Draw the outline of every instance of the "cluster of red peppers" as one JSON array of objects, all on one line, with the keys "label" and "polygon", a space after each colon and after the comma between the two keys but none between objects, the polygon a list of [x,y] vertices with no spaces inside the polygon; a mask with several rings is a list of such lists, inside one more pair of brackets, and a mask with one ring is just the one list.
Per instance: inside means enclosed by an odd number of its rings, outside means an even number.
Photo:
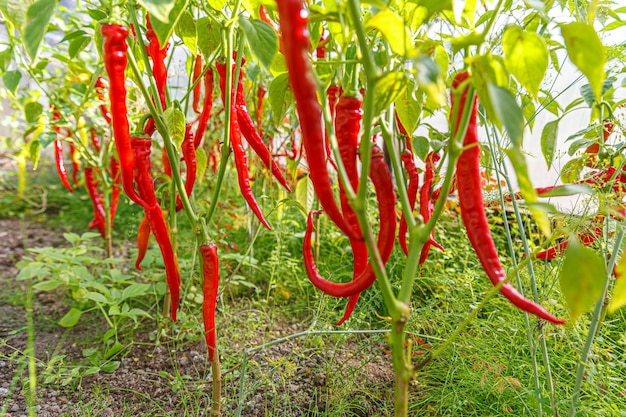
[{"label": "cluster of red peppers", "polygon": [[[338,325],[348,319],[355,307],[360,293],[372,285],[376,278],[362,235],[355,213],[348,203],[344,190],[340,186],[340,207],[335,200],[327,163],[330,159],[329,142],[322,124],[322,109],[317,97],[317,87],[309,56],[309,33],[307,29],[307,19],[301,0],[281,0],[277,2],[282,36],[282,46],[286,59],[290,84],[294,96],[302,133],[302,141],[308,164],[309,176],[321,206],[334,224],[349,237],[354,256],[354,268],[352,280],[346,283],[335,283],[321,276],[317,270],[312,254],[311,239],[313,231],[313,220],[319,211],[309,213],[304,240],[303,253],[306,272],[312,284],[333,297],[350,297],[345,312]],[[330,87],[328,94],[340,155],[352,187],[357,188],[359,179],[357,161],[359,142],[359,133],[362,115],[361,100],[355,94],[343,92],[336,103],[337,94],[341,91],[335,86]],[[381,149],[374,145],[372,151],[370,177],[375,189],[378,204],[380,225],[377,240],[377,244],[383,263],[388,261],[394,246],[396,227],[395,196],[391,174]]]}]

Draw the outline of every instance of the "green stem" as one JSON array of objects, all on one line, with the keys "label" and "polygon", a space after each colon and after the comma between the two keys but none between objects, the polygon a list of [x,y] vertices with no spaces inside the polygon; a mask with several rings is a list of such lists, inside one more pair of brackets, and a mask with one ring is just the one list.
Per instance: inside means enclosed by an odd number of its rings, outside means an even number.
[{"label": "green stem", "polygon": [[575,383],[571,399],[570,409],[569,407],[568,417],[575,417],[577,405],[579,398],[589,355],[595,338],[597,328],[599,324],[613,269],[617,260],[618,255],[624,236],[624,228],[618,224],[618,229],[613,248],[613,252],[609,261],[606,272],[606,281],[602,295],[597,302],[593,312],[589,326],[588,333],[585,343],[582,350],[580,360],[578,364]]}]

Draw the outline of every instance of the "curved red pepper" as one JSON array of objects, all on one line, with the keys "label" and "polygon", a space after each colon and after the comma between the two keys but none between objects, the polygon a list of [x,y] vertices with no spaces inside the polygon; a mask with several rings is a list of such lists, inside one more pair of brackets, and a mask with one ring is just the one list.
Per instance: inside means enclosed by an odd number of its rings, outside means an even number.
[{"label": "curved red pepper", "polygon": [[[440,160],[440,155],[435,152],[430,152],[426,158],[426,168],[424,182],[420,191],[420,213],[423,219],[424,223],[428,222],[432,216],[434,209],[434,201],[431,194],[435,171],[435,164]],[[439,243],[434,240],[434,232],[431,232],[429,239],[425,242],[420,255],[419,264],[423,265],[427,258],[431,245],[434,246],[443,251],[445,250]]]},{"label": "curved red pepper", "polygon": [[72,164],[72,180],[74,184],[74,186],[79,187],[78,174],[79,168],[79,164],[77,159],[75,143],[71,142],[69,144],[69,153]]},{"label": "curved red pepper", "polygon": [[301,124],[303,145],[306,152],[310,176],[314,189],[322,207],[331,220],[348,236],[358,239],[363,238],[357,231],[353,230],[351,226],[343,216],[335,201],[331,183],[326,165],[326,154],[324,146],[324,131],[321,106],[317,98],[317,84],[313,74],[309,51],[308,12],[304,9],[302,0],[277,0],[279,18],[283,42],[283,49],[287,65],[289,81],[295,100],[297,113]]},{"label": "curved red pepper", "polygon": [[[493,285],[497,285],[506,278],[506,273],[500,262],[498,254],[488,225],[483,202],[480,172],[480,154],[477,125],[477,98],[474,98],[472,104],[467,104],[467,89],[463,94],[459,103],[454,104],[454,95],[452,95],[451,115],[455,114],[459,121],[465,105],[472,105],[468,128],[463,143],[464,150],[456,162],[459,200],[462,218],[469,239],[483,268]],[[540,306],[524,297],[509,283],[505,283],[499,291],[513,304],[520,309],[555,324],[565,324],[564,320],[556,318]],[[467,72],[461,72],[456,75],[452,84],[453,89],[457,87],[470,76]],[[454,129],[455,133],[458,128],[458,124]]]},{"label": "curved red pepper", "polygon": [[140,265],[144,258],[147,252],[149,242],[150,232],[150,224],[148,220],[148,216],[144,214],[144,215],[139,225],[137,235],[137,257],[135,263],[135,267],[139,270],[144,270]]},{"label": "curved red pepper", "polygon": [[[375,188],[379,210],[380,225],[377,244],[383,264],[387,262],[393,250],[396,228],[396,214],[395,209],[396,199],[390,172],[381,149],[374,145],[372,153],[370,176]],[[346,283],[336,283],[323,278],[318,272],[313,259],[311,241],[311,237],[313,229],[313,217],[320,211],[314,211],[309,214],[304,238],[303,251],[304,262],[307,275],[312,284],[329,295],[337,297],[349,297],[357,294],[368,288],[375,282],[376,277],[370,261],[363,272],[350,282]]]},{"label": "curved red pepper", "polygon": [[[404,167],[408,175],[408,183],[407,192],[411,211],[413,211],[416,203],[419,186],[419,174],[414,160],[414,156],[411,150],[407,148],[402,152],[401,159]],[[399,226],[399,243],[406,256],[408,255],[407,236],[408,227],[404,213],[403,211],[402,213]]]},{"label": "curved red pepper", "polygon": [[264,100],[267,90],[263,85],[259,85],[257,89],[257,106],[255,112],[256,126],[258,133],[261,138],[263,137],[263,106]]},{"label": "curved red pepper", "polygon": [[[357,162],[359,133],[363,111],[361,100],[355,97],[342,96],[336,106],[336,115],[334,121],[340,155],[351,184],[354,189],[358,188],[359,176]],[[353,280],[367,268],[368,252],[364,241],[350,238],[350,243],[353,255]],[[343,186],[340,183],[340,201],[343,215],[354,230],[360,230],[357,217],[347,199]],[[358,301],[360,293],[357,293],[349,298],[343,317],[336,323],[337,327],[347,320],[351,315]]]},{"label": "curved red pepper", "polygon": [[205,337],[207,345],[209,357],[209,361],[214,362],[217,349],[217,339],[215,321],[215,315],[219,282],[219,262],[216,244],[200,245],[200,253],[203,261],[202,265],[203,273],[203,293],[204,297],[202,306]]},{"label": "curved red pepper", "polygon": [[[337,96],[343,91],[336,85],[330,85],[327,89],[327,97],[331,119],[331,123],[335,123],[334,122],[336,116]],[[324,143],[326,158],[331,165],[337,170],[337,165],[333,158],[329,135],[328,136],[328,132],[324,129]],[[335,131],[337,136],[341,133],[336,130]]]},{"label": "curved red pepper", "polygon": [[[196,149],[194,145],[194,137],[191,124],[186,124],[186,130],[185,137],[181,146],[186,167],[185,184],[185,191],[188,198],[191,194],[195,184],[197,172],[197,168]],[[180,197],[177,197],[176,208],[176,212],[180,211],[183,207],[182,201]],[[170,169],[170,177],[171,175],[171,167]]]},{"label": "curved red pepper", "polygon": [[63,142],[59,139],[55,139],[53,143],[54,147],[55,163],[58,174],[64,187],[71,193],[74,191],[70,184],[64,160],[63,146]]},{"label": "curved red pepper", "polygon": [[[273,175],[278,181],[287,191],[291,190],[280,170],[277,164],[272,160],[270,152],[255,127],[252,119],[247,109],[244,96],[242,80],[240,78],[236,89],[234,107],[236,112],[233,116],[237,118],[240,131],[243,135],[247,142],[261,159],[267,169],[270,169]],[[221,63],[216,63],[216,68],[218,72],[219,76],[220,87],[222,92],[222,100],[225,100],[226,65]],[[235,69],[233,64],[233,71]]]},{"label": "curved red pepper", "polygon": [[115,24],[104,24],[100,30],[103,37],[103,57],[105,68],[110,80],[109,97],[111,104],[112,127],[116,149],[120,164],[122,185],[125,192],[130,199],[144,208],[148,206],[133,188],[133,175],[134,159],[131,144],[126,97],[125,72],[127,64],[127,47],[128,28]]},{"label": "curved red pepper", "polygon": [[119,162],[115,158],[111,157],[109,163],[109,173],[113,181],[111,189],[110,216],[111,225],[112,225],[117,211],[121,191],[120,184],[120,173]]},{"label": "curved red pepper", "polygon": [[131,143],[136,165],[134,175],[139,192],[148,205],[143,209],[150,225],[150,228],[160,248],[166,271],[166,278],[170,292],[172,302],[171,311],[172,319],[176,322],[176,314],[180,301],[180,273],[176,256],[173,250],[171,243],[168,229],[160,207],[157,201],[152,177],[150,173],[151,165],[150,159],[151,147],[151,140],[132,137]]},{"label": "curved red pepper", "polygon": [[146,13],[146,25],[147,27],[146,36],[149,41],[149,45],[147,48],[148,55],[152,58],[153,65],[152,70],[157,90],[163,109],[167,108],[166,107],[167,70],[165,62],[169,45],[168,43],[162,48],[154,31],[150,19],[150,15]]},{"label": "curved red pepper", "polygon": [[199,147],[204,137],[212,108],[213,98],[212,98],[214,86],[214,78],[212,69],[210,68],[205,72],[204,79],[205,95],[202,110],[200,115],[197,129],[195,135],[194,143],[195,149]]},{"label": "curved red pepper", "polygon": [[104,93],[104,88],[105,88],[103,80],[101,76],[98,76],[94,85],[96,94],[101,103],[99,106],[101,113],[106,121],[110,124],[111,122],[111,116],[107,107],[105,103],[106,103]]},{"label": "curved red pepper", "polygon": [[93,173],[93,168],[89,167],[85,167],[83,171],[85,178],[85,183],[93,208],[94,218],[93,225],[97,227],[102,237],[106,237],[106,212],[103,203],[101,194],[98,192]]}]

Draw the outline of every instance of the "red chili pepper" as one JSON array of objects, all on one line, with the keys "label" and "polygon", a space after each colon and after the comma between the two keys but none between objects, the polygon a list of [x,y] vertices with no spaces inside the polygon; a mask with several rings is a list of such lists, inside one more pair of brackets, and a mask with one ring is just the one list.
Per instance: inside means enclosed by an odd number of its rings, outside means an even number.
[{"label": "red chili pepper", "polygon": [[[277,164],[271,159],[271,155],[269,151],[255,127],[252,119],[247,109],[244,96],[242,81],[240,77],[236,90],[234,106],[235,112],[233,116],[237,118],[240,131],[243,135],[248,143],[263,162],[266,168],[271,170],[272,174],[287,191],[291,190],[280,170]],[[219,74],[220,86],[222,93],[222,100],[225,100],[226,64],[216,63],[216,68]]]},{"label": "red chili pepper", "polygon": [[128,28],[115,24],[104,24],[101,29],[103,40],[103,57],[105,68],[110,80],[109,96],[111,105],[112,126],[116,148],[120,164],[122,185],[127,196],[133,201],[143,207],[148,206],[133,188],[133,171],[134,163],[131,145],[126,98],[125,73],[127,62],[127,47]]},{"label": "red chili pepper", "polygon": [[58,139],[54,139],[54,150],[56,166],[57,171],[62,183],[67,190],[72,194],[73,190],[70,184],[67,172],[64,161],[63,146],[63,142]]},{"label": "red chili pepper", "polygon": [[[401,159],[408,176],[408,181],[409,179],[407,190],[411,211],[413,211],[416,203],[419,186],[419,174],[414,161],[414,156],[412,152],[409,148],[406,148],[401,155]],[[401,217],[399,227],[399,243],[406,256],[408,255],[407,236],[406,236],[408,227],[405,216],[403,211]]]},{"label": "red chili pepper", "polygon": [[[375,188],[379,210],[380,226],[377,244],[383,264],[387,262],[393,250],[395,240],[396,222],[396,214],[395,209],[396,199],[390,172],[381,149],[374,145],[372,153],[370,176]],[[337,283],[329,281],[321,276],[317,270],[313,259],[311,243],[311,237],[313,229],[313,217],[321,211],[314,211],[309,214],[304,238],[303,251],[305,268],[310,281],[315,286],[331,296],[340,297],[349,297],[357,294],[368,288],[375,282],[376,277],[372,266],[369,262],[363,272],[350,282],[346,283]]]},{"label": "red chili pepper", "polygon": [[150,232],[150,224],[148,220],[148,216],[144,214],[144,215],[139,225],[137,235],[137,256],[135,264],[136,269],[143,270],[143,269],[140,265],[145,256],[147,252],[149,242]]},{"label": "red chili pepper", "polygon": [[105,88],[103,80],[99,75],[95,83],[95,91],[98,98],[101,102],[99,106],[101,112],[105,120],[110,124],[111,122],[111,116],[107,107],[105,103],[106,103],[104,95],[104,88]]},{"label": "red chili pepper", "polygon": [[202,57],[199,53],[195,58],[192,82],[196,83],[193,89],[193,106],[192,104],[193,109],[196,113],[200,113],[199,105],[200,101],[201,89],[202,85],[199,79],[201,75],[203,67],[202,64]]},{"label": "red chili pepper", "polygon": [[165,62],[169,45],[168,43],[162,48],[154,31],[150,19],[150,15],[146,13],[146,28],[147,26],[146,36],[149,41],[149,45],[147,48],[148,55],[152,58],[152,70],[157,90],[163,109],[167,108],[166,107],[167,70]]},{"label": "red chili pepper", "polygon": [[[186,167],[185,186],[185,191],[188,197],[190,196],[193,190],[195,183],[197,171],[196,149],[194,145],[194,137],[191,124],[187,124],[185,137],[182,144],[183,159],[185,162]],[[180,211],[183,207],[182,200],[178,196],[176,204],[176,211]]]},{"label": "red chili pepper", "polygon": [[[362,103],[360,99],[343,95],[339,100],[336,107],[336,115],[334,123],[341,158],[351,184],[354,189],[358,188],[359,176],[357,162],[359,134],[362,116]],[[353,255],[353,280],[367,268],[368,252],[364,241],[350,238],[350,243]],[[360,230],[357,217],[347,199],[343,186],[340,183],[340,201],[343,215],[354,230]],[[337,327],[347,320],[351,315],[358,301],[360,293],[357,293],[349,298],[343,317],[336,323]]]},{"label": "red chili pepper", "polygon": [[176,314],[180,301],[180,274],[177,259],[172,247],[168,229],[160,207],[157,201],[152,177],[150,173],[151,165],[150,161],[151,143],[150,139],[134,138],[131,139],[132,149],[134,153],[135,165],[134,177],[137,184],[138,190],[144,200],[147,204],[144,208],[144,212],[150,225],[150,228],[160,248],[166,271],[166,277],[171,296],[172,304],[171,309],[172,319],[176,322]]},{"label": "red chili pepper", "polygon": [[326,154],[324,146],[324,131],[321,106],[317,98],[317,85],[309,56],[308,12],[303,8],[303,2],[299,0],[277,0],[279,18],[283,41],[283,49],[287,65],[290,85],[295,98],[296,108],[302,131],[302,140],[306,152],[310,175],[316,194],[322,207],[331,220],[348,236],[358,239],[362,238],[358,232],[354,230],[343,216],[335,201],[329,176],[326,165]]},{"label": "red chili pepper", "polygon": [[204,297],[202,311],[203,309],[203,317],[205,337],[207,345],[209,357],[209,361],[214,362],[217,349],[217,339],[215,321],[215,315],[219,282],[219,262],[216,244],[200,245],[200,251],[203,262],[202,266],[203,272],[203,293]]},{"label": "red chili pepper", "polygon": [[214,78],[212,69],[210,68],[205,73],[204,77],[205,95],[202,110],[199,119],[198,125],[195,136],[194,144],[195,148],[199,147],[204,137],[206,130],[212,107],[213,100],[212,98],[214,86]]},{"label": "red chili pepper", "polygon": [[[434,166],[440,160],[440,155],[435,152],[430,152],[426,158],[426,168],[424,182],[420,191],[420,213],[425,223],[429,221],[434,210],[434,201],[431,196],[432,187],[433,183],[435,170]],[[420,255],[419,264],[423,265],[427,258],[431,245],[434,246],[443,251],[445,250],[439,243],[434,240],[434,232],[431,232],[429,239],[425,242]]]},{"label": "red chili pepper", "polygon": [[[463,94],[459,103],[454,104],[454,94],[452,100],[451,114],[455,114],[459,121],[463,110],[466,105],[472,106],[469,122],[463,144],[464,149],[457,162],[458,193],[462,219],[469,239],[483,268],[493,285],[497,285],[506,278],[506,274],[500,262],[494,242],[491,235],[484,208],[482,193],[480,171],[480,154],[476,116],[477,110],[477,98],[473,98],[471,105],[466,103],[467,97],[467,89]],[[564,324],[565,320],[557,319],[540,306],[524,297],[510,283],[505,283],[499,291],[518,308],[555,324]],[[461,72],[456,75],[452,84],[452,88],[456,88],[470,76],[467,72]],[[454,129],[455,133],[458,128],[458,124]]]},{"label": "red chili pepper", "polygon": [[268,230],[272,230],[264,217],[262,212],[253,194],[249,181],[249,175],[246,152],[241,141],[241,135],[234,105],[231,106],[230,137],[238,178],[239,187],[244,198],[255,215]]},{"label": "red chili pepper", "polygon": [[258,131],[260,137],[263,137],[263,129],[262,131],[263,123],[263,108],[264,98],[267,92],[267,90],[263,85],[259,85],[257,91],[257,105],[255,113],[256,121],[256,127]]},{"label": "red chili pepper", "polygon": [[98,192],[93,173],[93,169],[90,167],[85,167],[83,171],[85,178],[85,184],[92,203],[94,216],[94,224],[98,229],[102,237],[106,237],[106,212],[103,203],[101,194]]},{"label": "red chili pepper", "polygon": [[316,49],[316,58],[319,59],[325,59],[326,55],[326,49],[325,47],[327,43],[327,41],[324,36],[324,34],[322,34],[319,41],[318,45]]}]

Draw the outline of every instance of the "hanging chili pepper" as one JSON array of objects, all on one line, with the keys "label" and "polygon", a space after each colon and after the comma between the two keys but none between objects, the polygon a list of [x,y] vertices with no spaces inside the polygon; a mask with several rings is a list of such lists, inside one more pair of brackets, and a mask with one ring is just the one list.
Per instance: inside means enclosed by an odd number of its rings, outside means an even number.
[{"label": "hanging chili pepper", "polygon": [[166,271],[166,278],[170,292],[172,302],[171,311],[172,319],[176,322],[176,314],[180,301],[180,274],[177,259],[171,244],[168,228],[157,200],[152,177],[150,173],[151,165],[150,161],[151,145],[151,140],[133,137],[131,140],[132,149],[134,153],[135,165],[134,175],[138,190],[141,196],[147,204],[144,207],[144,212],[149,221],[150,228],[160,248]]},{"label": "hanging chili pepper", "polygon": [[[291,190],[280,170],[277,164],[271,159],[271,155],[269,151],[255,127],[246,105],[245,100],[242,81],[240,76],[237,86],[235,96],[234,107],[235,111],[234,115],[237,119],[240,131],[243,135],[247,142],[261,159],[267,169],[270,169],[273,175],[278,181],[287,191]],[[216,68],[219,74],[220,86],[222,93],[222,100],[225,100],[226,64],[216,63]],[[233,73],[235,68],[233,64]]]},{"label": "hanging chili pepper", "polygon": [[55,160],[57,172],[60,178],[62,183],[67,190],[71,193],[74,192],[70,184],[67,172],[64,161],[63,146],[63,142],[58,139],[54,139],[54,150]]},{"label": "hanging chili pepper", "polygon": [[348,236],[358,239],[362,238],[358,232],[353,230],[342,214],[335,201],[332,186],[326,166],[326,154],[324,146],[324,131],[321,107],[317,97],[317,85],[309,56],[308,12],[304,9],[302,0],[277,0],[283,44],[283,50],[287,65],[289,81],[295,100],[296,108],[302,131],[302,140],[306,152],[310,176],[316,194],[322,207],[331,220]]},{"label": "hanging chili pepper", "polygon": [[[416,203],[419,186],[419,174],[414,161],[414,157],[412,151],[406,147],[401,156],[401,159],[404,167],[408,175],[408,184],[407,191],[411,213],[413,210]],[[406,236],[408,227],[404,213],[403,211],[402,213],[399,226],[399,243],[406,256],[408,254],[408,249]]]},{"label": "hanging chili pepper", "polygon": [[194,143],[195,149],[199,147],[204,137],[208,123],[212,106],[213,100],[212,98],[214,86],[214,78],[212,69],[210,68],[205,72],[204,79],[205,95],[202,110],[200,115],[197,129],[195,135]]},{"label": "hanging chili pepper", "polygon": [[199,104],[200,103],[201,89],[202,85],[199,79],[201,75],[203,67],[202,64],[202,56],[198,53],[195,58],[194,65],[192,81],[195,85],[193,89],[193,98],[192,105],[193,109],[196,113],[200,113]]},{"label": "hanging chili pepper", "polygon": [[[420,213],[423,219],[424,223],[428,222],[432,216],[435,201],[431,196],[432,187],[435,173],[435,164],[440,160],[440,155],[435,152],[430,152],[426,158],[426,168],[424,182],[420,191]],[[434,240],[434,231],[433,231],[426,242],[425,242],[420,255],[419,264],[423,265],[427,258],[431,245],[434,246],[443,251],[445,250],[439,243]]]},{"label": "hanging chili pepper", "polygon": [[136,269],[143,270],[143,269],[140,265],[144,258],[147,252],[149,242],[150,232],[150,225],[148,217],[145,213],[139,225],[137,235],[137,256],[135,264]]},{"label": "hanging chili pepper", "polygon": [[93,169],[90,167],[85,167],[83,171],[85,178],[85,184],[92,203],[94,216],[94,224],[98,229],[102,237],[106,237],[106,212],[103,203],[101,194],[98,192],[93,173]]},{"label": "hanging chili pepper", "polygon": [[107,107],[105,103],[106,103],[104,95],[104,88],[105,88],[103,80],[101,76],[98,76],[95,83],[95,91],[97,96],[101,103],[99,106],[102,115],[109,125],[111,122],[111,116]]},{"label": "hanging chili pepper", "polygon": [[[377,244],[383,264],[387,262],[393,250],[395,240],[396,222],[396,214],[395,209],[396,199],[390,172],[381,149],[374,145],[372,151],[370,177],[375,188],[379,212],[380,225]],[[375,282],[376,277],[370,261],[367,266],[355,279],[347,283],[336,283],[323,278],[319,273],[314,262],[312,253],[311,238],[313,230],[313,217],[321,212],[315,211],[309,213],[304,239],[303,253],[305,268],[308,276],[313,285],[331,296],[340,297],[349,297],[357,294],[368,288]]]},{"label": "hanging chili pepper", "polygon": [[[186,130],[185,137],[182,144],[183,159],[186,167],[185,184],[185,191],[188,197],[190,196],[193,190],[195,183],[197,171],[196,149],[194,145],[194,137],[192,129],[192,126],[189,122],[186,126]],[[180,211],[183,208],[182,199],[178,195],[176,205],[176,212]],[[170,168],[170,177],[171,175],[171,166]]]},{"label": "hanging chili pepper", "polygon": [[[362,119],[362,103],[360,98],[343,95],[339,100],[336,107],[336,116],[334,122],[335,130],[337,137],[338,147],[342,161],[351,184],[354,189],[358,188],[359,176],[357,162],[359,133]],[[367,268],[368,252],[364,241],[350,238],[350,243],[353,255],[353,281]],[[354,230],[360,230],[356,214],[348,202],[344,187],[340,184],[340,201],[343,215]],[[351,315],[358,301],[360,293],[357,293],[349,298],[344,315],[336,324],[338,326],[347,320]]]},{"label": "hanging chili pepper", "polygon": [[162,48],[152,26],[151,22],[150,15],[146,13],[146,28],[147,26],[146,37],[149,42],[147,49],[148,54],[152,60],[152,70],[157,90],[163,110],[166,106],[167,71],[166,63],[167,51],[169,47],[169,43]]},{"label": "hanging chili pepper", "polygon": [[215,321],[215,315],[219,282],[219,262],[216,244],[200,245],[200,252],[203,262],[202,266],[203,272],[203,317],[205,337],[209,356],[209,361],[214,362],[217,349],[217,339]]},{"label": "hanging chili pepper", "polygon": [[263,108],[264,98],[267,92],[267,90],[264,86],[260,84],[257,89],[257,105],[255,113],[256,121],[256,126],[258,133],[261,138],[263,137],[263,129],[262,131],[263,123]]},{"label": "hanging chili pepper", "polygon": [[130,137],[126,100],[125,72],[127,64],[127,47],[128,28],[115,24],[104,24],[100,30],[103,37],[103,57],[105,68],[110,80],[109,95],[111,106],[112,126],[116,149],[120,164],[122,185],[125,192],[130,199],[143,207],[148,206],[139,196],[133,187],[133,171],[134,163]]},{"label": "hanging chili pepper", "polygon": [[[459,202],[461,211],[461,216],[471,243],[483,268],[493,285],[498,285],[501,281],[506,280],[506,273],[501,265],[495,245],[491,235],[484,208],[482,193],[480,171],[480,154],[477,125],[477,97],[472,97],[472,103],[467,103],[467,89],[462,94],[459,104],[454,102],[456,98],[451,94],[451,119],[453,114],[459,122],[464,106],[472,105],[468,126],[463,143],[463,150],[457,161],[456,167],[457,171]],[[505,283],[499,291],[513,304],[520,309],[555,324],[563,324],[565,320],[557,319],[540,306],[524,297],[510,283]],[[465,71],[456,75],[452,84],[453,90],[469,78],[469,74]],[[454,134],[458,129],[458,123],[454,128]]]}]

